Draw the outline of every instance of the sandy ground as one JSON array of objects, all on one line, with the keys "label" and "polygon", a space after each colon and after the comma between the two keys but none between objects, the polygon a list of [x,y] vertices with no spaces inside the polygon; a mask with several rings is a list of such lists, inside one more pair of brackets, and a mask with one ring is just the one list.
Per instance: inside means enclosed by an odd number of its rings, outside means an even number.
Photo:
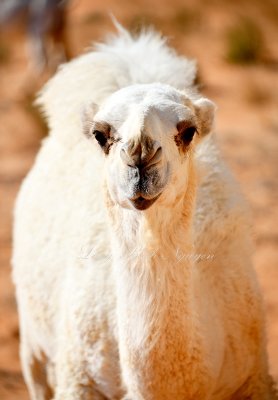
[{"label": "sandy ground", "polygon": [[[277,192],[277,177],[278,91],[278,8],[272,0],[262,2],[249,0],[230,2],[224,1],[140,0],[133,2],[126,0],[108,1],[73,0],[68,13],[70,42],[72,53],[77,56],[94,40],[99,40],[114,28],[107,14],[111,10],[117,18],[127,26],[133,28],[143,21],[151,23],[169,37],[170,43],[180,52],[198,60],[202,91],[218,104],[216,129],[219,142],[225,157],[239,180],[253,212],[255,245],[254,263],[265,300],[270,368],[274,378],[278,382],[278,274],[277,251],[278,237]],[[24,93],[41,85],[42,79],[37,80],[27,69],[24,37],[17,35],[4,34],[0,38],[10,51],[9,59],[0,65],[0,308],[0,400],[29,399],[23,382],[18,355],[19,332],[14,291],[10,273],[12,211],[15,197],[22,179],[30,168],[44,133],[43,125]],[[243,16],[252,18],[261,29],[265,43],[263,61],[246,66],[233,65],[226,61],[226,30]]]}]

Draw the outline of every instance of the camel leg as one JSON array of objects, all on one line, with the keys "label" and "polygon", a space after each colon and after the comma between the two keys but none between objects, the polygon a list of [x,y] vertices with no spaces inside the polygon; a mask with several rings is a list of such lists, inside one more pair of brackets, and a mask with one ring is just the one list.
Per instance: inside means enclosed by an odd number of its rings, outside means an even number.
[{"label": "camel leg", "polygon": [[261,374],[257,372],[252,376],[250,377],[240,389],[230,400],[278,400],[278,396],[272,378],[266,373]]},{"label": "camel leg", "polygon": [[43,356],[39,359],[34,355],[28,344],[22,338],[21,347],[21,360],[23,373],[26,384],[28,388],[29,393],[32,400],[51,400],[53,396],[53,392],[48,384],[47,379],[46,365],[47,363]]},{"label": "camel leg", "polygon": [[33,34],[29,34],[28,53],[29,51],[30,60],[29,64],[34,68],[38,76],[39,75],[47,68],[48,60],[46,45],[42,36],[37,36]]},{"label": "camel leg", "polygon": [[[69,380],[68,383],[67,387],[58,383],[56,393],[55,391],[55,396],[52,400],[75,400],[79,399],[86,400],[107,400],[107,398],[96,390],[94,384],[84,383],[86,384],[81,383],[73,382]],[[68,379],[72,379],[73,378],[68,378]]]},{"label": "camel leg", "polygon": [[94,381],[87,375],[87,365],[79,356],[83,351],[74,346],[69,349],[65,346],[65,342],[63,341],[64,346],[60,345],[59,353],[57,357],[55,369],[56,371],[56,383],[54,400],[106,400],[106,397],[101,394],[97,389]]}]

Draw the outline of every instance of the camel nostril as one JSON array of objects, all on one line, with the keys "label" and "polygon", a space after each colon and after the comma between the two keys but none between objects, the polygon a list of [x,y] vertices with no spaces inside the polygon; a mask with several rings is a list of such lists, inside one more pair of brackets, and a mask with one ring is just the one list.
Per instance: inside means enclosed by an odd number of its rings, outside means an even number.
[{"label": "camel nostril", "polygon": [[120,151],[120,156],[123,162],[130,167],[134,167],[143,168],[150,166],[159,162],[162,156],[162,148],[158,142],[154,141],[146,143],[142,142],[133,143],[135,142],[128,142],[123,145]]},{"label": "camel nostril", "polygon": [[162,148],[160,145],[154,153],[148,160],[146,164],[148,165],[146,166],[149,166],[157,163],[161,160],[162,156]]},{"label": "camel nostril", "polygon": [[133,160],[131,156],[128,154],[128,150],[124,145],[120,151],[120,156],[123,162],[129,166],[131,166],[131,167],[135,165]]}]

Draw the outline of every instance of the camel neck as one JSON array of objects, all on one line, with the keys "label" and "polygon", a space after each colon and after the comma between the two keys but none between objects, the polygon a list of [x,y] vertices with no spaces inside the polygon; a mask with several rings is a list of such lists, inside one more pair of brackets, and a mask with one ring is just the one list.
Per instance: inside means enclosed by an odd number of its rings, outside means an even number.
[{"label": "camel neck", "polygon": [[[138,315],[142,316],[142,327],[153,325],[153,339],[156,328],[158,334],[161,329],[158,321],[170,316],[169,312],[175,302],[185,302],[185,298],[189,293],[183,289],[191,278],[193,264],[191,255],[193,251],[191,225],[186,215],[179,213],[177,218],[171,218],[168,222],[166,216],[162,211],[161,216],[156,213],[150,215],[142,214],[133,215],[124,213],[121,218],[121,225],[124,232],[116,232],[113,239],[114,243],[113,266],[118,291],[117,296],[119,308],[125,308],[128,313],[129,325],[132,330],[133,323],[132,319],[138,322]],[[139,347],[146,338],[147,332],[140,332],[137,325],[135,332]],[[133,315],[128,308],[137,306],[137,310]],[[126,315],[122,309],[121,316]]]},{"label": "camel neck", "polygon": [[[177,350],[182,364],[192,354],[186,344],[193,346],[195,333],[189,318],[186,314],[187,310],[192,310],[193,294],[193,276],[194,272],[192,260],[188,255],[192,254],[191,221],[194,197],[191,193],[178,201],[172,209],[172,216],[158,209],[144,213],[123,210],[113,235],[114,244],[113,264],[117,295],[117,318],[121,361],[123,372],[129,375],[128,381],[134,381],[135,387],[139,374],[147,376],[144,382],[150,382],[150,387],[133,389],[140,390],[148,398],[147,393],[152,393],[153,398],[163,398],[158,393],[159,389],[170,395],[171,389],[165,387],[157,382],[161,369],[167,370],[167,363],[172,361],[175,369],[183,368],[175,359]],[[178,315],[183,309],[183,316]],[[171,395],[176,396],[176,392]]]}]

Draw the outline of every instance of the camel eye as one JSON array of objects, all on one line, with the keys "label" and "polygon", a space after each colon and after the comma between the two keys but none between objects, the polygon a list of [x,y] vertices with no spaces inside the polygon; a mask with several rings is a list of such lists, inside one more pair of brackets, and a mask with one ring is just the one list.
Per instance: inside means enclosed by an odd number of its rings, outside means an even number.
[{"label": "camel eye", "polygon": [[93,134],[101,147],[104,147],[105,146],[107,142],[107,138],[103,132],[96,130],[95,131],[94,129]]},{"label": "camel eye", "polygon": [[194,135],[197,131],[196,127],[193,125],[191,125],[190,121],[180,121],[176,126],[178,133],[175,137],[175,140],[176,144],[181,152],[186,152],[192,140]]},{"label": "camel eye", "polygon": [[184,144],[188,144],[192,141],[193,137],[196,132],[196,127],[192,126],[191,126],[182,130],[180,135],[181,137],[181,139]]}]

